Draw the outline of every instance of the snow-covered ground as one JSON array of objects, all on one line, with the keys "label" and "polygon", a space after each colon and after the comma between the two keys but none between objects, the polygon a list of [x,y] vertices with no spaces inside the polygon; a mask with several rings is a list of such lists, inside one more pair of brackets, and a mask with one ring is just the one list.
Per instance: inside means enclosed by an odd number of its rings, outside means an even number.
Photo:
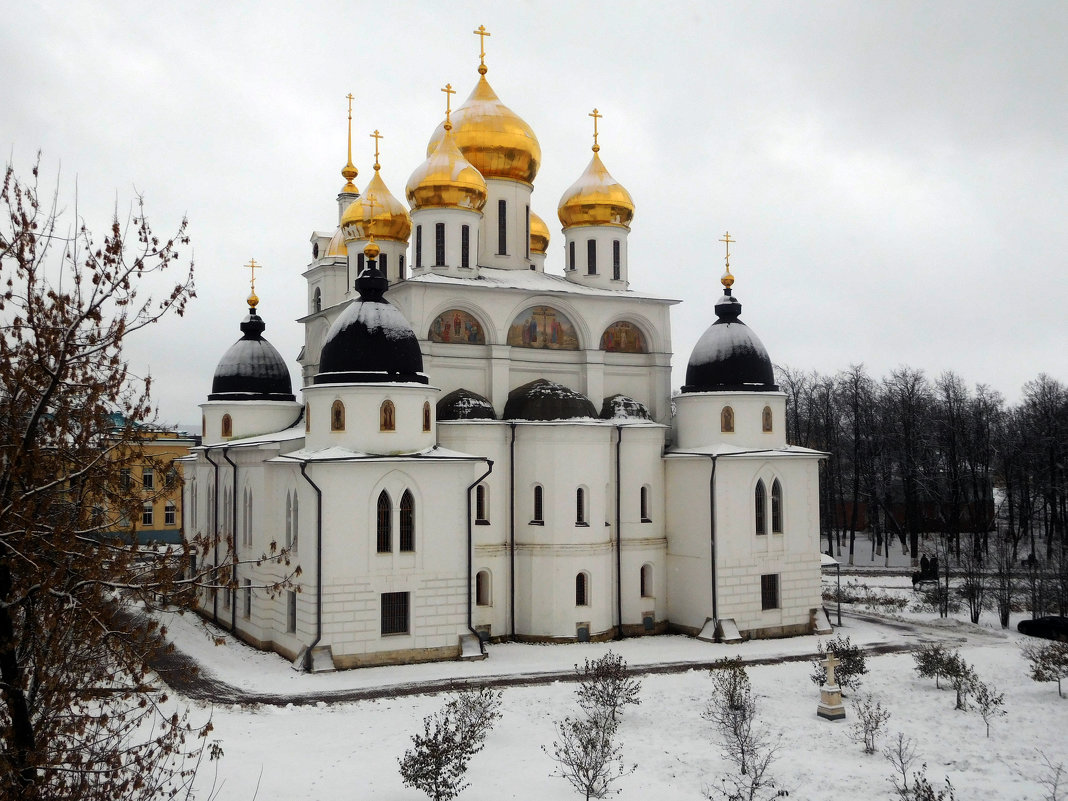
[{"label": "snow-covered ground", "polygon": [[[953,693],[915,675],[911,654],[871,655],[861,693],[870,693],[892,712],[885,743],[899,731],[912,738],[936,788],[948,776],[959,799],[1043,799],[1041,751],[1054,763],[1068,763],[1068,701],[1057,697],[1056,685],[1031,682],[1019,650],[1023,639],[1015,630],[1001,631],[992,615],[973,627],[962,612],[948,622],[915,605],[916,599],[906,576],[843,577],[843,582],[861,582],[877,591],[908,599],[908,606],[893,611],[846,604],[841,631],[865,646],[915,643],[943,638],[974,666],[981,679],[1004,692],[1007,716],[994,721],[989,739],[978,714],[955,711]],[[198,779],[198,798],[208,798],[213,785],[223,799],[420,799],[426,796],[402,785],[396,765],[422,720],[442,705],[441,695],[426,694],[346,703],[208,705],[190,700],[195,718],[211,717],[225,756],[216,765],[205,765]],[[212,677],[252,693],[286,693],[294,698],[346,690],[426,683],[448,678],[553,673],[613,649],[631,665],[707,662],[725,656],[762,659],[815,652],[815,636],[721,646],[673,636],[635,639],[618,643],[553,646],[491,645],[488,660],[346,671],[322,675],[297,674],[285,661],[230,640],[216,648],[205,626],[189,616],[167,621],[177,647],[196,658]],[[771,771],[792,798],[831,801],[891,798],[890,765],[881,755],[866,755],[849,734],[854,715],[833,724],[815,716],[819,695],[806,660],[748,667],[763,725],[781,736],[781,749]],[[627,708],[619,731],[626,759],[638,769],[618,783],[624,799],[694,799],[727,768],[700,713],[711,695],[707,670],[684,668],[678,673],[643,676],[641,706]],[[553,721],[575,711],[573,682],[504,688],[503,716],[469,770],[471,785],[460,797],[469,801],[578,797],[562,779],[549,776],[554,764],[539,747],[554,739]],[[870,619],[871,611],[884,616],[886,622]]]}]

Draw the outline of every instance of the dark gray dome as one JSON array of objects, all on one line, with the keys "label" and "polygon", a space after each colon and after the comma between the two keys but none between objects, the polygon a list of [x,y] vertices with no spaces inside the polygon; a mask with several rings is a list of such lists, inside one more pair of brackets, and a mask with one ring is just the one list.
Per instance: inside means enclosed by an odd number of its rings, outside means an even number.
[{"label": "dark gray dome", "polygon": [[314,384],[397,382],[428,384],[428,378],[422,374],[423,367],[421,351],[416,337],[409,323],[397,308],[382,297],[389,283],[377,270],[372,259],[355,283],[361,297],[348,306],[335,321],[329,330],[320,357],[319,372],[314,379]]},{"label": "dark gray dome", "polygon": [[445,421],[468,420],[497,420],[496,415],[492,405],[485,397],[462,388],[449,393],[440,399],[436,406],[436,415],[439,422]]},{"label": "dark gray dome", "polygon": [[622,394],[617,394],[612,396],[605,398],[602,404],[600,416],[603,419],[651,419],[648,410],[641,402]]},{"label": "dark gray dome", "polygon": [[266,400],[293,401],[291,378],[288,368],[278,351],[262,335],[266,325],[252,307],[240,326],[243,336],[228,349],[220,361],[215,371],[209,401],[226,400]]},{"label": "dark gray dome", "polygon": [[504,418],[510,420],[529,420],[542,421],[597,417],[596,408],[587,397],[565,386],[543,379],[537,379],[512,390],[509,394],[504,413]]},{"label": "dark gray dome", "polygon": [[741,311],[741,305],[728,287],[715,308],[717,319],[704,333],[695,346],[687,366],[686,383],[682,388],[682,393],[720,391],[777,391],[771,360],[763,344],[754,332],[738,319]]}]

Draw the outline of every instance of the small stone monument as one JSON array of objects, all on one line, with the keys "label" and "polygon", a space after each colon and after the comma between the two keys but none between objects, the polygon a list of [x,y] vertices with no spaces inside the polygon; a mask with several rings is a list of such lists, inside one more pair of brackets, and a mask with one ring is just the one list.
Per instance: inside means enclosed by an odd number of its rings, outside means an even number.
[{"label": "small stone monument", "polygon": [[826,672],[826,682],[821,688],[821,700],[817,709],[817,715],[828,720],[835,721],[846,717],[845,709],[842,700],[840,688],[837,684],[834,669],[841,662],[832,651],[828,651],[825,662]]}]

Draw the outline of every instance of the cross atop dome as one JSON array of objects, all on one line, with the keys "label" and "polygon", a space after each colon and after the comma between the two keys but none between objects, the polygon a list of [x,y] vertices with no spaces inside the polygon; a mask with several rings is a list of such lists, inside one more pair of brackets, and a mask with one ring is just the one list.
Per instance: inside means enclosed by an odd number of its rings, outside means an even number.
[{"label": "cross atop dome", "polygon": [[375,156],[374,169],[376,172],[380,170],[379,155],[379,140],[385,137],[380,134],[378,129],[375,129],[370,135],[371,138],[375,139]]},{"label": "cross atop dome", "polygon": [[249,263],[244,266],[251,270],[250,290],[250,294],[248,298],[248,302],[250,309],[254,309],[258,304],[258,298],[255,293],[255,270],[258,268],[262,269],[262,265],[255,262],[255,258],[251,258]]},{"label": "cross atop dome", "polygon": [[725,242],[726,250],[725,261],[726,269],[721,281],[724,287],[729,290],[734,282],[734,278],[730,271],[729,263],[730,253],[730,244],[737,242],[731,238],[729,232],[726,232],[724,237],[717,241]]},{"label": "cross atop dome", "polygon": [[351,152],[352,108],[353,95],[350,93],[346,96],[348,101],[348,147],[347,151],[348,155],[346,164],[341,171],[342,176],[347,180],[341,191],[342,193],[351,194],[358,194],[358,190],[353,181],[358,172],[352,161]]},{"label": "cross atop dome", "polygon": [[598,119],[603,118],[603,115],[599,113],[597,108],[594,109],[588,116],[592,117],[594,122],[594,130],[593,135],[594,143],[592,149],[594,153],[598,152],[600,148],[598,142]]},{"label": "cross atop dome", "polygon": [[485,29],[484,25],[480,25],[478,29],[472,32],[480,37],[480,64],[478,71],[480,75],[484,75],[487,73],[488,69],[485,64],[485,56],[484,41],[486,37],[492,35]]},{"label": "cross atop dome", "polygon": [[447,83],[445,87],[440,90],[446,94],[447,101],[445,130],[451,131],[452,127],[451,120],[451,95],[456,93],[454,89],[451,88],[451,83]]}]

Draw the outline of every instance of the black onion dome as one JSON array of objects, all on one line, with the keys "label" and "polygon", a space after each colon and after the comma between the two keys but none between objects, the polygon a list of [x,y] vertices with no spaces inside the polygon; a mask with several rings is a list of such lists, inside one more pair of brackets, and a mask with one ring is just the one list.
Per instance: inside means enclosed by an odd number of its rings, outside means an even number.
[{"label": "black onion dome", "polygon": [[600,416],[603,419],[651,419],[646,406],[640,402],[623,394],[617,394],[612,396],[605,398],[602,404]]},{"label": "black onion dome", "polygon": [[496,420],[497,417],[492,405],[485,397],[462,388],[449,393],[440,399],[436,406],[436,417],[439,422],[463,420]]},{"label": "black onion dome", "polygon": [[427,384],[429,379],[423,374],[422,354],[415,334],[409,323],[397,308],[384,299],[383,295],[388,285],[387,280],[378,271],[374,260],[369,260],[368,265],[356,280],[360,298],[348,306],[335,321],[328,332],[321,352],[318,375],[314,378],[314,384],[397,382]]},{"label": "black onion dome", "polygon": [[510,391],[503,418],[511,420],[522,420],[545,421],[579,418],[596,418],[598,415],[595,407],[587,397],[565,386],[543,379],[537,379]]},{"label": "black onion dome", "polygon": [[764,346],[756,334],[739,319],[741,305],[728,287],[715,308],[717,319],[704,333],[695,346],[687,366],[686,383],[682,388],[682,393],[720,391],[777,391],[771,360]]},{"label": "black onion dome", "polygon": [[261,337],[266,325],[253,307],[240,325],[243,336],[228,349],[220,361],[215,371],[209,401],[224,400],[263,400],[294,401],[289,369],[275,347]]}]

